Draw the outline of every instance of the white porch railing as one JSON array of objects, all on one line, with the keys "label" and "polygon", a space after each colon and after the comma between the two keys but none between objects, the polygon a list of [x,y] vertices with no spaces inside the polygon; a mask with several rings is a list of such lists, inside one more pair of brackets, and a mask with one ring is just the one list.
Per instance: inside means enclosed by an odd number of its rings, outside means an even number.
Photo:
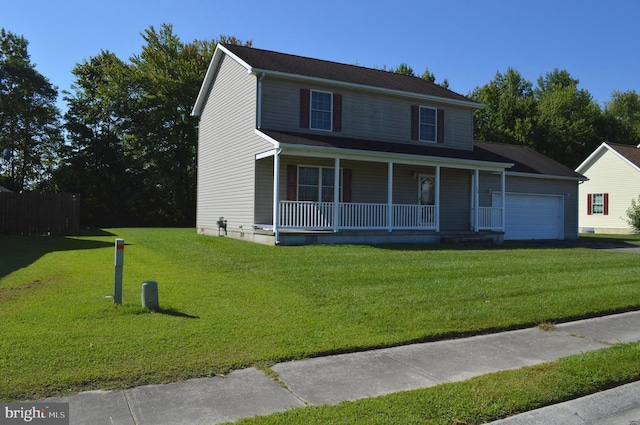
[{"label": "white porch railing", "polygon": [[501,230],[503,226],[502,225],[502,207],[478,207],[478,230]]},{"label": "white porch railing", "polygon": [[[332,229],[336,228],[345,229],[389,229],[388,204],[370,203],[338,203],[338,224],[334,220],[334,203],[299,201],[280,201],[279,227],[285,229]],[[435,230],[437,226],[437,207],[430,205],[409,205],[393,204],[393,220],[391,227],[397,229],[416,229]]]},{"label": "white porch railing", "polygon": [[280,201],[280,218],[279,227],[284,228],[319,229],[333,228],[334,203],[302,201]]}]

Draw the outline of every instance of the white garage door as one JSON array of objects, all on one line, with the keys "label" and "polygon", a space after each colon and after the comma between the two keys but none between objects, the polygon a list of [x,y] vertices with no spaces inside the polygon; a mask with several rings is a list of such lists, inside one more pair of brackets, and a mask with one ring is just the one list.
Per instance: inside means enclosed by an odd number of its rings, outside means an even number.
[{"label": "white garage door", "polygon": [[[555,239],[564,239],[564,221],[563,200],[562,196],[506,193],[506,219],[505,240]],[[502,201],[501,194],[494,192],[492,196],[493,206],[500,206]]]}]

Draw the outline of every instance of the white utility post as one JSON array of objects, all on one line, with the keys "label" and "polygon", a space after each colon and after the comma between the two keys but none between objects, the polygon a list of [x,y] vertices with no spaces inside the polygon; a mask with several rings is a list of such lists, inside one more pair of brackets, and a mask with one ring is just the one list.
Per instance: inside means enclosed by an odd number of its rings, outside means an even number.
[{"label": "white utility post", "polygon": [[124,239],[116,239],[115,244],[115,268],[114,291],[114,304],[122,304],[122,292],[123,270],[124,248]]}]

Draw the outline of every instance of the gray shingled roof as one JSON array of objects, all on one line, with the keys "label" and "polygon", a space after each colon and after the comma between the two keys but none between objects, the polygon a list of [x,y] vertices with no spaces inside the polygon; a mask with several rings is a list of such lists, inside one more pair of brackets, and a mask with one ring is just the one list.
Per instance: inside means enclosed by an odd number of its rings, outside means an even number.
[{"label": "gray shingled roof", "polygon": [[387,71],[373,69],[355,65],[351,65],[299,56],[237,45],[223,44],[223,46],[250,66],[258,70],[273,71],[283,73],[330,80],[341,82],[375,87],[443,98],[475,104],[479,107],[482,106],[466,97],[435,84],[417,77],[412,77]]},{"label": "gray shingled roof", "polygon": [[474,161],[481,161],[497,163],[514,163],[513,167],[506,170],[512,172],[544,175],[581,180],[587,180],[584,176],[557,162],[524,146],[478,141],[474,141],[474,150],[465,150],[446,148],[430,145],[388,142],[340,137],[326,134],[313,134],[277,131],[261,129],[263,133],[283,144],[381,152],[456,159]]},{"label": "gray shingled roof", "polygon": [[625,145],[619,144],[607,143],[607,145],[613,149],[632,163],[636,166],[640,168],[640,148],[636,147],[636,145]]},{"label": "gray shingled roof", "polygon": [[573,178],[580,180],[587,180],[584,176],[567,167],[562,164],[525,146],[501,143],[478,141],[474,141],[475,150],[482,150],[491,152],[502,157],[516,164],[507,171],[514,172]]}]

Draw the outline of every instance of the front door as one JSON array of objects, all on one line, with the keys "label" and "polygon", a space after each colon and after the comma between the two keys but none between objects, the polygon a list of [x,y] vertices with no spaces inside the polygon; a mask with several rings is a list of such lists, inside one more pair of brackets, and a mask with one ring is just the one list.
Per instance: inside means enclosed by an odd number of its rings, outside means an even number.
[{"label": "front door", "polygon": [[431,175],[420,175],[419,180],[419,203],[422,205],[435,205],[435,177]]},{"label": "front door", "polygon": [[427,208],[421,208],[420,217],[421,222],[420,225],[435,226],[435,209],[430,207],[435,206],[436,192],[436,180],[434,175],[419,175],[419,204],[425,206],[430,206]]}]

